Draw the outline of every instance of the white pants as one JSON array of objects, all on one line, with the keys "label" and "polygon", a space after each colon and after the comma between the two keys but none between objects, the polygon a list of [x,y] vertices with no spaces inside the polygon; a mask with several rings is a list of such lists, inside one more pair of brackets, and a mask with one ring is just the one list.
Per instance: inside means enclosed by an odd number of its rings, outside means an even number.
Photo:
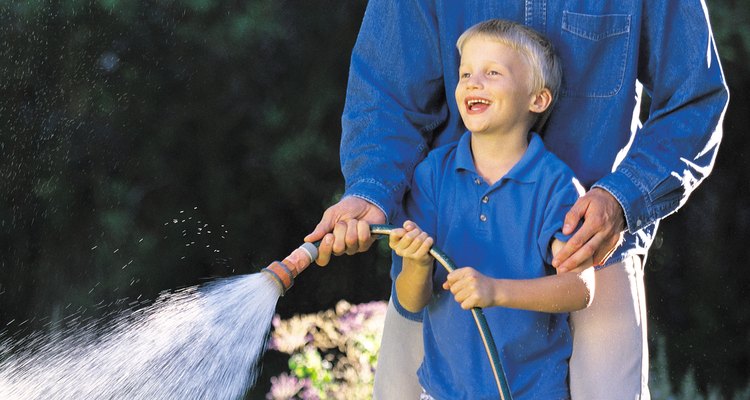
[{"label": "white pants", "polygon": [[[622,262],[604,268],[596,272],[596,290],[593,304],[588,308],[571,314],[574,344],[570,365],[570,388],[572,400],[649,400],[648,381],[648,351],[647,347],[645,293],[643,282],[643,266],[639,257],[633,257]],[[422,391],[415,374],[423,357],[422,324],[403,318],[389,302],[375,377],[373,399],[384,400],[418,399]]]}]

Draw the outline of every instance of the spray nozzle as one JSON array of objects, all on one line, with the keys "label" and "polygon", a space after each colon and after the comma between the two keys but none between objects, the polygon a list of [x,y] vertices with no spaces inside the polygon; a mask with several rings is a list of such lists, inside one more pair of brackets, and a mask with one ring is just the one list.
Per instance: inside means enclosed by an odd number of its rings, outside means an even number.
[{"label": "spray nozzle", "polygon": [[261,271],[269,274],[274,281],[279,285],[282,297],[294,283],[294,279],[318,257],[318,250],[316,245],[312,243],[304,243],[282,261],[275,261]]}]

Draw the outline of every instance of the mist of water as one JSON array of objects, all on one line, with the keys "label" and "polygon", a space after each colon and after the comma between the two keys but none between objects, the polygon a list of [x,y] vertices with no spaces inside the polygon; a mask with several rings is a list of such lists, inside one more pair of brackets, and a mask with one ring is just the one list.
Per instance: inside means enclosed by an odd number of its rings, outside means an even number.
[{"label": "mist of water", "polygon": [[91,323],[55,334],[37,334],[21,340],[5,339],[0,345],[0,398],[10,400],[53,399],[239,399],[254,383],[258,374],[258,362],[266,347],[266,341],[280,292],[277,286],[266,274],[255,274],[222,279],[210,283],[163,294],[151,306],[122,314],[104,327]]}]

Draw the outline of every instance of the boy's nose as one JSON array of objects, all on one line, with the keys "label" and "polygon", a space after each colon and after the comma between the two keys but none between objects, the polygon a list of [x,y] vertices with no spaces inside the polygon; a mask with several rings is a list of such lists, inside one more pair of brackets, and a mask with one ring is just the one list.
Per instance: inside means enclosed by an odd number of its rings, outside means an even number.
[{"label": "boy's nose", "polygon": [[470,88],[476,89],[477,88],[481,88],[483,87],[483,83],[481,75],[477,76],[478,75],[472,75],[469,79],[467,83],[467,87]]}]

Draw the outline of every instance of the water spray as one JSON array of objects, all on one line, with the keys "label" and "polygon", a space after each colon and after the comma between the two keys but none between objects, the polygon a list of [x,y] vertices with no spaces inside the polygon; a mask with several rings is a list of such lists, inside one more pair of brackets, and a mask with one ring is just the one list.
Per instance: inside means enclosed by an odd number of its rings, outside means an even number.
[{"label": "water spray", "polygon": [[[288,256],[281,261],[275,261],[261,271],[270,276],[279,287],[282,297],[291,287],[296,277],[317,259],[319,242],[314,243],[305,243],[296,249]],[[497,351],[492,335],[481,308],[475,307],[471,311],[490,362],[501,400],[513,400],[504,370]],[[450,273],[456,268],[454,262],[438,248],[433,246],[430,250],[430,254]],[[385,236],[389,235],[397,227],[390,225],[370,225],[371,234]]]}]

